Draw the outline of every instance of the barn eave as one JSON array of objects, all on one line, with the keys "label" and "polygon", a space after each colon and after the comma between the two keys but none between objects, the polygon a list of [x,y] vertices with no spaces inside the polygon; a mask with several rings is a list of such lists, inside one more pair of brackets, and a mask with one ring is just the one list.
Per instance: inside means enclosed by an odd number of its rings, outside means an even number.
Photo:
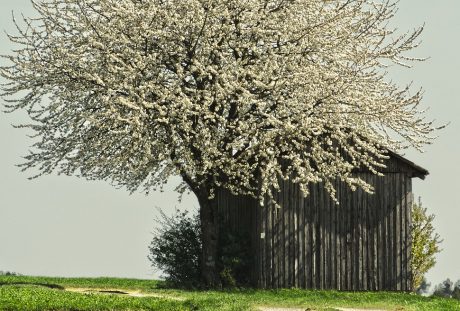
[{"label": "barn eave", "polygon": [[417,177],[423,180],[424,180],[427,175],[429,175],[429,171],[426,169],[418,165],[393,151],[389,150],[388,153],[390,156],[403,163],[410,167],[413,172],[411,177]]}]

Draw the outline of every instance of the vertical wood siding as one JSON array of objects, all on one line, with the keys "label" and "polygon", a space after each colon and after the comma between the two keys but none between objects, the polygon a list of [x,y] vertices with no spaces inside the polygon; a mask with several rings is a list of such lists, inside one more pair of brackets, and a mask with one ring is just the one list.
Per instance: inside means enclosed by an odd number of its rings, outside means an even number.
[{"label": "vertical wood siding", "polygon": [[288,288],[295,287],[317,289],[360,290],[388,290],[407,291],[411,290],[410,250],[411,246],[410,224],[412,199],[411,176],[405,172],[398,173],[393,171],[381,178],[370,173],[359,173],[361,177],[375,187],[375,194],[371,195],[359,190],[353,192],[344,184],[338,181],[335,183],[339,205],[334,202],[321,184],[310,184],[310,195],[305,199],[298,186],[283,180],[277,199],[283,208],[279,209],[267,203],[262,207],[252,198],[242,196],[236,197],[225,191],[220,191],[218,195],[222,226],[229,230],[240,232],[250,232],[248,237],[251,241],[254,264],[251,275],[255,286],[262,288]]}]

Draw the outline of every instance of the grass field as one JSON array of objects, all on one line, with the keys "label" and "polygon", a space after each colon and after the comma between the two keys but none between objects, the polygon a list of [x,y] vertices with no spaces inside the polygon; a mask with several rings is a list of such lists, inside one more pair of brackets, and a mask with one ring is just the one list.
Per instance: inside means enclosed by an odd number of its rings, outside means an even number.
[{"label": "grass field", "polygon": [[[70,310],[74,311],[87,310],[260,310],[260,307],[296,307],[308,310],[327,310],[332,311],[339,307],[391,310],[442,310],[451,311],[460,310],[460,301],[450,299],[422,297],[410,294],[385,292],[358,292],[316,291],[292,289],[286,290],[253,290],[249,289],[222,291],[190,291],[161,288],[162,282],[158,281],[110,278],[60,278],[16,276],[0,276],[0,310]],[[134,294],[140,297],[132,297],[127,294]]]}]

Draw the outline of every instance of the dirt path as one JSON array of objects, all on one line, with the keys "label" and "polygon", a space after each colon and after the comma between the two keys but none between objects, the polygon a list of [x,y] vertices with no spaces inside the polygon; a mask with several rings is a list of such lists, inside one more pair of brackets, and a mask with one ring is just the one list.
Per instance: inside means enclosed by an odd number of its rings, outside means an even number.
[{"label": "dirt path", "polygon": [[336,308],[337,310],[342,311],[384,311],[386,310],[376,309],[364,309],[348,308]]},{"label": "dirt path", "polygon": [[[140,291],[121,289],[99,288],[66,287],[62,290],[78,293],[85,294],[106,294],[119,295],[133,297],[153,297],[157,298],[174,300],[178,301],[182,301],[187,300],[183,297],[180,297],[163,294],[155,293],[144,293]],[[294,308],[272,307],[259,307],[258,309],[261,311],[314,311],[314,309],[306,308]],[[386,310],[368,309],[344,308],[338,307],[334,307],[335,310],[340,311],[384,311]]]},{"label": "dirt path", "polygon": [[[314,311],[313,309],[307,308],[283,308],[263,307],[259,307],[259,310],[262,311]],[[386,310],[369,309],[365,309],[347,308],[335,307],[332,309],[339,311],[384,311]]]},{"label": "dirt path", "polygon": [[169,299],[179,301],[184,301],[186,298],[156,293],[144,293],[140,291],[129,290],[121,289],[111,289],[103,288],[105,289],[93,288],[83,288],[67,287],[63,289],[66,291],[79,293],[84,294],[112,294],[133,297],[153,297],[158,298]]}]

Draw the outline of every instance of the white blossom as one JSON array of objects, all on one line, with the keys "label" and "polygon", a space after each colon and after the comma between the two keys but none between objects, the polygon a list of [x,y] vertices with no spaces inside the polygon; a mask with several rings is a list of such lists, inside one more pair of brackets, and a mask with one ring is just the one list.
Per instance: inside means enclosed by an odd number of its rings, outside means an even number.
[{"label": "white blossom", "polygon": [[433,124],[425,119],[418,106],[422,98],[421,90],[412,93],[410,86],[401,88],[388,78],[384,68],[392,64],[407,66],[418,59],[409,57],[408,53],[419,44],[418,39],[423,27],[401,35],[386,25],[396,11],[395,3],[387,1],[361,0],[187,0],[45,0],[33,2],[40,17],[17,22],[19,34],[9,36],[20,48],[7,57],[11,64],[1,68],[1,74],[8,82],[2,88],[10,110],[27,110],[38,139],[23,168],[38,167],[42,175],[54,172],[80,175],[90,179],[104,179],[134,191],[140,187],[146,191],[161,188],[172,175],[180,174],[185,182],[178,190],[206,188],[211,197],[216,186],[226,188],[236,194],[249,194],[263,201],[264,197],[274,198],[280,178],[292,178],[308,196],[308,183],[323,181],[333,196],[333,184],[337,177],[353,188],[359,187],[372,192],[372,187],[351,174],[355,167],[364,167],[377,174],[381,171],[388,150],[398,151],[409,146],[419,149],[432,141]]}]

